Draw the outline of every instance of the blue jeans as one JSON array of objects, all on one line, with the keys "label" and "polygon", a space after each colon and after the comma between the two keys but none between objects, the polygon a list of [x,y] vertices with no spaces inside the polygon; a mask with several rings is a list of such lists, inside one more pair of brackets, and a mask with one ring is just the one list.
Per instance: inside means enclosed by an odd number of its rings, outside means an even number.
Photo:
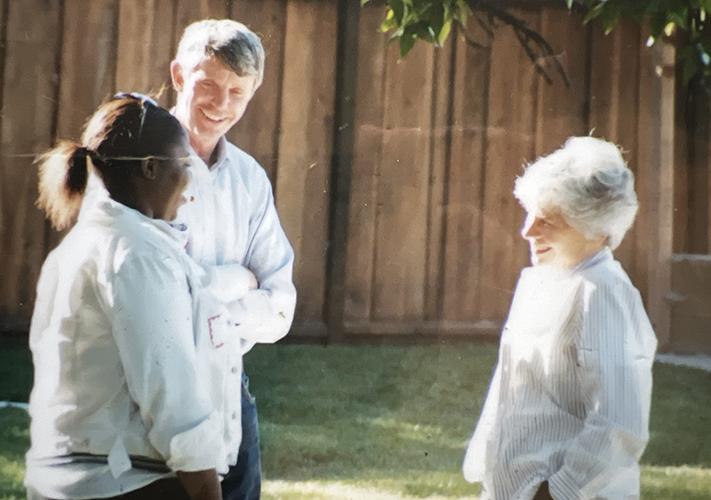
[{"label": "blue jeans", "polygon": [[249,393],[249,377],[243,372],[241,385],[242,437],[239,450],[237,463],[231,467],[222,481],[222,490],[223,500],[259,500],[261,492],[261,467],[259,437],[258,418],[255,398]]}]

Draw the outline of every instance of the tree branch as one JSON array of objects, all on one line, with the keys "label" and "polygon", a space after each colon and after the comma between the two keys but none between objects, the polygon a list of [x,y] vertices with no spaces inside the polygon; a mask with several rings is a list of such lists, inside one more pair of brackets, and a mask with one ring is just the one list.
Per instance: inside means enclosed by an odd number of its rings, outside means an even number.
[{"label": "tree branch", "polygon": [[[524,21],[491,2],[479,0],[466,0],[472,11],[480,10],[488,13],[491,20],[498,20],[512,28],[524,51],[538,73],[550,84],[552,80],[547,69],[542,61],[548,62],[552,61],[554,67],[562,78],[566,86],[570,88],[570,81],[566,72],[553,49],[543,36],[527,25]],[[490,36],[494,36],[491,27],[487,32]],[[475,16],[480,23],[481,19]]]}]

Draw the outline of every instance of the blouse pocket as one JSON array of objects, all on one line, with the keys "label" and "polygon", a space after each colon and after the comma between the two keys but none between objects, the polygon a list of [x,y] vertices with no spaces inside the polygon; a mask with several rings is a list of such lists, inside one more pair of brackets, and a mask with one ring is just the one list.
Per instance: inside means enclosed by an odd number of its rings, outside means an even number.
[{"label": "blouse pocket", "polygon": [[228,314],[220,313],[215,315],[214,315],[207,318],[209,339],[213,348],[218,349],[223,348],[228,338],[228,330],[231,325]]}]

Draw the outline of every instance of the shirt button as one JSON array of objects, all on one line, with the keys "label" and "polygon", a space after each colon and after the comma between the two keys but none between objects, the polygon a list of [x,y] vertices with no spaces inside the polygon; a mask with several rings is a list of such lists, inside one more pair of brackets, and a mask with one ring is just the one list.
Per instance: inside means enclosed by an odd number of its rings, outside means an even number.
[{"label": "shirt button", "polygon": [[238,416],[237,412],[232,412],[232,419],[235,420],[236,420]]},{"label": "shirt button", "polygon": [[237,374],[239,370],[238,369],[236,366],[233,366],[231,369],[231,373],[236,374]]}]

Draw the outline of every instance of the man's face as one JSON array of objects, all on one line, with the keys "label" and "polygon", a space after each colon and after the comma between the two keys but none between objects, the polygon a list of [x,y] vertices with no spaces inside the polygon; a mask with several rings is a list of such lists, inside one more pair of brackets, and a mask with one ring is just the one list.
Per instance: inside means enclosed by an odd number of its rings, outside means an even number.
[{"label": "man's face", "polygon": [[188,130],[192,142],[209,143],[214,144],[234,126],[242,116],[256,89],[256,75],[239,76],[214,57],[206,57],[192,69],[184,68],[178,63],[174,62],[171,68],[174,85],[177,91],[176,116]]}]

